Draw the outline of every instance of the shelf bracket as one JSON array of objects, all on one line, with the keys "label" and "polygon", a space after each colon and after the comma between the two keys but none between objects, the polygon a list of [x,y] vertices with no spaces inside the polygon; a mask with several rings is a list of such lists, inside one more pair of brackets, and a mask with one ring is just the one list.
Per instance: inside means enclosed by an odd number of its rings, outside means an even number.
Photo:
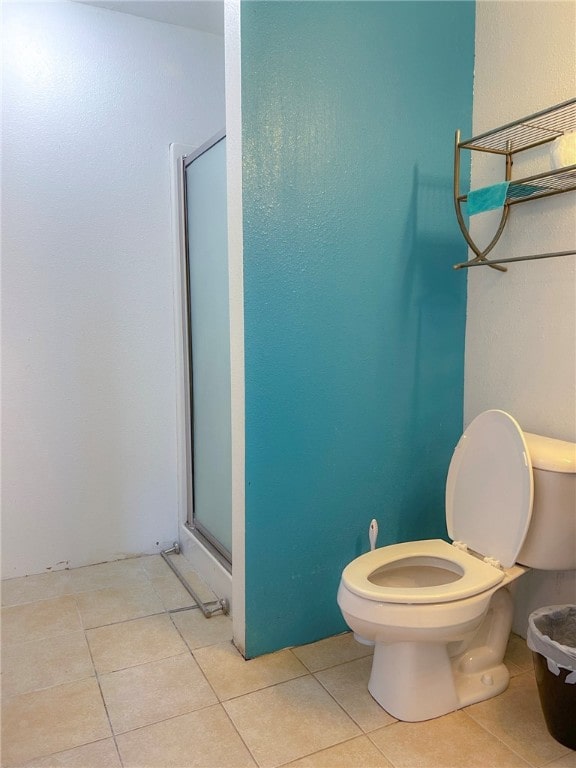
[{"label": "shelf bracket", "polygon": [[[471,237],[470,233],[463,216],[461,206],[463,197],[459,194],[460,184],[460,131],[457,129],[455,137],[454,170],[454,203],[457,220],[461,231],[468,245],[475,255],[474,259],[470,261],[470,265],[486,265],[499,271],[506,272],[507,268],[498,265],[489,261],[486,257],[492,250],[498,242],[506,224],[509,212],[509,205],[504,205],[502,212],[500,221],[495,234],[488,245],[484,250],[480,250]],[[510,180],[512,161],[511,154],[506,154],[506,180]],[[455,268],[459,268],[458,264]]]},{"label": "shelf bracket", "polygon": [[456,264],[452,267],[456,270],[477,266],[490,266],[496,268],[500,264],[535,260],[559,257],[570,255],[576,255],[576,250],[564,251],[536,254],[526,256],[514,257],[493,260],[476,258],[462,263]]},{"label": "shelf bracket", "polygon": [[[455,270],[475,266],[487,266],[505,272],[506,268],[501,265],[518,261],[528,261],[576,254],[576,250],[570,250],[537,254],[527,256],[493,259],[486,258],[499,240],[507,222],[511,206],[576,190],[576,164],[568,165],[512,181],[512,171],[513,155],[548,143],[563,135],[576,130],[576,97],[464,141],[460,140],[460,130],[456,131],[454,154],[454,202],[457,220],[461,231],[474,257],[466,262],[454,265]],[[462,211],[462,204],[468,201],[468,195],[460,194],[460,154],[462,149],[475,150],[504,156],[506,161],[505,180],[510,182],[498,227],[488,246],[482,250],[474,242]]]}]

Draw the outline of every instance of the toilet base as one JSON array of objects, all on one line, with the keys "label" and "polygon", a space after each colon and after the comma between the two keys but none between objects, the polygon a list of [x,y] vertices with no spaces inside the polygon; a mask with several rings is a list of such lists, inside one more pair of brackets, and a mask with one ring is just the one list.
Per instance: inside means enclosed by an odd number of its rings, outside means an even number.
[{"label": "toilet base", "polygon": [[376,644],[368,689],[373,698],[391,715],[403,721],[414,722],[431,719],[455,710],[459,706],[457,693],[453,681],[452,668],[445,643],[423,643],[401,642],[390,644]]},{"label": "toilet base", "polygon": [[435,718],[500,694],[509,686],[509,672],[505,665],[501,663],[477,672],[464,673],[458,670],[459,660],[450,660],[445,644],[394,643],[390,645],[376,644],[368,689],[373,698],[391,715],[403,721],[416,722]]},{"label": "toilet base", "polygon": [[505,691],[508,686],[510,677],[509,671],[504,664],[500,664],[480,672],[469,674],[464,674],[457,671],[454,672],[454,679],[459,701],[458,708],[462,708],[493,697]]},{"label": "toilet base", "polygon": [[457,642],[412,642],[376,643],[371,674],[368,687],[373,698],[390,714],[403,721],[415,722],[435,718],[464,707],[496,696],[507,688],[509,681],[509,671],[502,662],[511,628],[513,604],[509,591],[502,587],[493,594],[489,607],[480,624],[471,635],[465,633]]}]

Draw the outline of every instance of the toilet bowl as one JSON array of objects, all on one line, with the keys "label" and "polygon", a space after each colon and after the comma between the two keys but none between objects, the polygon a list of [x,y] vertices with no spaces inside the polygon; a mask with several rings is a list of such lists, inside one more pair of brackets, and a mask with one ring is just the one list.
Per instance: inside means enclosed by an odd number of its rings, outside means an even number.
[{"label": "toilet bowl", "polygon": [[[446,485],[446,520],[451,543],[441,540],[406,542],[378,548],[355,559],[343,570],[337,600],[344,618],[359,640],[374,645],[374,656],[368,689],[375,700],[394,717],[409,721],[427,720],[496,695],[506,689],[510,677],[503,661],[512,622],[514,581],[536,561],[539,568],[576,568],[576,554],[573,547],[566,550],[566,538],[573,542],[576,535],[576,444],[523,433],[513,418],[504,412],[491,410],[479,415],[466,430],[453,453]],[[547,531],[542,547],[528,534],[533,525]],[[555,554],[561,550],[560,565]]]}]

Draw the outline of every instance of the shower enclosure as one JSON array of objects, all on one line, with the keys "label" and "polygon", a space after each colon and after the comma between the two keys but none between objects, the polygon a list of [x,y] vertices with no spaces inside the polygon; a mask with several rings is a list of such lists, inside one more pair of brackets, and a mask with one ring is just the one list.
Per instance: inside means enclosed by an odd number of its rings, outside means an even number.
[{"label": "shower enclosure", "polygon": [[209,550],[230,568],[231,562],[231,437],[230,358],[226,175],[226,139],[223,131],[192,153],[182,158],[182,171],[185,236],[186,325],[188,374],[187,445],[188,498],[187,525]]}]

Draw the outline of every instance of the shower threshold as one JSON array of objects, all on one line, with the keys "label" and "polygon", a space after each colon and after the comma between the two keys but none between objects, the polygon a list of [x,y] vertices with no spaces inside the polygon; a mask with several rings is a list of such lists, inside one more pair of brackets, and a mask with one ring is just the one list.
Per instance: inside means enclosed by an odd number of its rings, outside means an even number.
[{"label": "shower threshold", "polygon": [[174,554],[180,554],[180,545],[176,541],[171,548],[161,551],[160,554],[163,559],[175,574],[184,587],[191,596],[206,618],[211,618],[214,614],[219,613],[226,615],[229,613],[229,605],[228,600],[224,598],[205,603],[201,599],[190,585],[176,566],[171,560],[169,555]]}]

